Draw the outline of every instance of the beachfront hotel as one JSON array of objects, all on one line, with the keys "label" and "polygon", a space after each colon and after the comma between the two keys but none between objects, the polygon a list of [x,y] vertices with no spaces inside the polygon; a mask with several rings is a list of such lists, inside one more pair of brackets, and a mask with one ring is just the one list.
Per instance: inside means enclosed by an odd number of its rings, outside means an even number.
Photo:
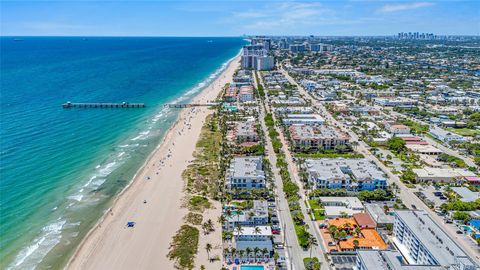
[{"label": "beachfront hotel", "polygon": [[263,170],[263,157],[259,156],[248,156],[244,157],[234,157],[231,162],[229,169],[227,170],[226,179],[226,185],[228,189],[242,188],[246,189],[255,188],[265,188],[265,174]]},{"label": "beachfront hotel", "polygon": [[375,165],[365,158],[357,159],[331,158],[323,158],[319,159],[306,159],[305,162],[308,175],[308,181],[316,188],[330,188],[328,189],[342,188],[353,191],[384,189],[387,187],[387,179],[385,174]]}]

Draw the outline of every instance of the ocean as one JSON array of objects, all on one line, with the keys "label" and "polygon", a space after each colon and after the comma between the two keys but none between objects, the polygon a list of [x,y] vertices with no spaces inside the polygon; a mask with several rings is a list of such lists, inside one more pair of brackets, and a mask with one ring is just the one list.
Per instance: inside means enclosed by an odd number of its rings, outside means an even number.
[{"label": "ocean", "polygon": [[[58,269],[64,266],[83,237],[105,212],[115,197],[129,182],[174,122],[179,110],[163,108],[163,104],[188,101],[219,74],[245,43],[242,38],[195,38],[47,37],[25,37],[19,39],[0,37],[0,269]],[[79,102],[144,102],[148,107],[141,109],[63,109],[61,105],[66,101]]]}]

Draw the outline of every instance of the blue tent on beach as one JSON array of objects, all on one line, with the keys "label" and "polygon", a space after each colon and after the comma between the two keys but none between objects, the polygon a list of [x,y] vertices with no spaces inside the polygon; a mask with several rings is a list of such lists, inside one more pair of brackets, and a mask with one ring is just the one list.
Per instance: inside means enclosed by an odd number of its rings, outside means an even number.
[{"label": "blue tent on beach", "polygon": [[128,222],[127,223],[127,227],[134,227],[135,226],[135,222],[131,221],[130,221]]}]

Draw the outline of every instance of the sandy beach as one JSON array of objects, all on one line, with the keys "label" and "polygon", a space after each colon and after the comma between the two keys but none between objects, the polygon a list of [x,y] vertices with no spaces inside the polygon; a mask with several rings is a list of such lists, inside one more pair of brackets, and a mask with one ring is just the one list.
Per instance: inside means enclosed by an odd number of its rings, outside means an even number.
[{"label": "sandy beach", "polygon": [[[136,175],[131,184],[121,193],[102,219],[87,235],[84,240],[70,260],[66,268],[71,269],[174,269],[173,262],[166,257],[173,236],[183,223],[183,217],[189,211],[181,207],[184,196],[184,183],[181,174],[191,160],[195,145],[206,117],[213,111],[205,107],[183,109],[176,123],[167,134],[164,139]],[[235,58],[217,79],[194,98],[193,102],[203,103],[215,99],[226,83],[231,82],[234,71],[239,65],[239,58]],[[208,263],[207,255],[204,248],[206,239],[202,239],[203,233],[200,238],[198,256],[196,260],[196,268],[203,264],[209,269],[219,269]],[[219,230],[207,238],[214,247],[210,255],[221,255],[221,237]],[[206,215],[216,223],[220,211],[218,207]],[[134,228],[126,228],[127,221],[132,221],[136,223]]]}]

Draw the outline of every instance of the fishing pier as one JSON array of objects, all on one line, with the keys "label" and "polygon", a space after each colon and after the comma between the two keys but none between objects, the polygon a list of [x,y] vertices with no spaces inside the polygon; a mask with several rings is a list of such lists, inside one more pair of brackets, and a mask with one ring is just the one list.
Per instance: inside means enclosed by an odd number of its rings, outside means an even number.
[{"label": "fishing pier", "polygon": [[79,103],[67,102],[63,104],[62,105],[63,108],[144,108],[147,106],[143,103],[130,103],[126,102],[118,103]]}]

